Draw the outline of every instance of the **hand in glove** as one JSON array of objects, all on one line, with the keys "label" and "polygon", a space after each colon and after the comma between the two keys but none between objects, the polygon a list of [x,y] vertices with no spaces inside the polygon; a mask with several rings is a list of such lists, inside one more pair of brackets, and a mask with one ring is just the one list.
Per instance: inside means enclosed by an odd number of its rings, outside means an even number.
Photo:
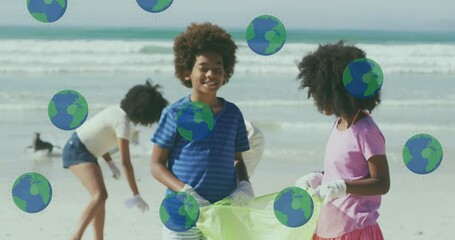
[{"label": "hand in glove", "polygon": [[124,201],[124,204],[129,208],[137,207],[138,208],[143,212],[145,212],[149,210],[149,206],[148,205],[142,198],[139,194],[137,195],[136,195],[132,198],[130,198]]},{"label": "hand in glove", "polygon": [[298,187],[302,188],[306,190],[309,188],[315,189],[320,185],[322,181],[323,173],[321,172],[312,172],[314,173],[307,174],[300,178],[295,182],[295,186]]},{"label": "hand in glove", "polygon": [[320,185],[313,193],[312,195],[320,198],[324,200],[323,205],[327,204],[327,203],[336,198],[339,198],[345,196],[346,194],[347,185],[346,185],[345,181],[340,179],[335,181]]},{"label": "hand in glove", "polygon": [[112,176],[113,178],[118,180],[119,179],[121,175],[120,171],[112,160],[107,162],[112,172]]},{"label": "hand in glove", "polygon": [[243,206],[248,205],[253,201],[255,197],[253,189],[250,183],[246,181],[240,181],[233,193],[229,196],[231,199],[231,203],[232,205]]},{"label": "hand in glove", "polygon": [[198,194],[190,185],[186,184],[185,185],[180,191],[180,192],[184,192],[189,194],[195,198],[200,207],[202,207],[210,205],[211,203]]}]

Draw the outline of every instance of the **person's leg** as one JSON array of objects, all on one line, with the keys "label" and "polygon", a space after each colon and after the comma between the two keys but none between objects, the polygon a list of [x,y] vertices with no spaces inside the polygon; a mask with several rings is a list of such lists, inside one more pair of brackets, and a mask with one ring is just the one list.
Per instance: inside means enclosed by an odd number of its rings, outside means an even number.
[{"label": "person's leg", "polygon": [[[104,201],[103,203],[99,208],[93,220],[93,227],[94,231],[95,239],[100,240],[104,238],[104,233],[105,215],[105,207],[106,205]],[[100,173],[101,175],[102,177],[102,173]]]},{"label": "person's leg", "polygon": [[95,238],[96,239],[102,240],[104,236],[104,232],[105,214],[105,204],[103,204],[103,205],[99,207],[99,209],[96,214],[93,220],[93,226],[94,230]]},{"label": "person's leg", "polygon": [[82,215],[78,226],[72,238],[74,240],[80,240],[85,230],[90,222],[94,219],[94,223],[96,240],[103,240],[104,217],[105,213],[104,208],[107,197],[107,193],[100,167],[93,163],[81,163],[83,164],[72,165],[70,169],[87,189],[91,196],[91,200],[85,209]]}]

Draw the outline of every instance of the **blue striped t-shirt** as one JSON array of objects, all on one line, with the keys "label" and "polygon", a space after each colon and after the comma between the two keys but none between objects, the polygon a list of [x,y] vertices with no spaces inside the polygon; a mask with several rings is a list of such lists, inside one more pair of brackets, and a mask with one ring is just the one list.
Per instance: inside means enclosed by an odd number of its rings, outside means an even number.
[{"label": "blue striped t-shirt", "polygon": [[[188,95],[163,110],[157,129],[152,138],[152,142],[163,148],[169,149],[168,169],[181,181],[193,187],[197,193],[212,203],[216,202],[230,195],[236,187],[236,175],[234,165],[235,152],[241,152],[249,150],[249,146],[246,129],[243,117],[240,110],[236,105],[221,98],[219,98],[223,103],[223,107],[221,111],[214,115],[216,123],[211,136],[203,140],[197,141],[189,141],[184,138],[178,133],[177,128],[176,116],[181,108],[191,101]],[[168,193],[172,192],[168,188]]]}]

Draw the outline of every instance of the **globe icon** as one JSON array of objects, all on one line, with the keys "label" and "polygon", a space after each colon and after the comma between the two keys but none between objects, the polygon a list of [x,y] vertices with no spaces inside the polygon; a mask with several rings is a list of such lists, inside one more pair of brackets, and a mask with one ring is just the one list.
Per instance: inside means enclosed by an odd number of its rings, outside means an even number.
[{"label": "globe icon", "polygon": [[88,105],[85,99],[81,94],[76,91],[72,90],[62,90],[53,96],[48,106],[48,114],[51,121],[57,128],[64,130],[73,130],[81,126],[85,121],[87,117],[88,113]]},{"label": "globe icon", "polygon": [[41,22],[45,23],[49,23],[54,22],[60,19],[64,14],[66,10],[67,6],[67,0],[27,0],[27,6],[28,10],[32,17]]},{"label": "globe icon", "polygon": [[189,141],[198,141],[203,140],[209,137],[213,132],[216,122],[214,118],[213,113],[210,107],[206,104],[202,102],[196,101],[185,104],[183,107],[182,106],[179,110],[176,117],[178,131],[182,137]]},{"label": "globe icon", "polygon": [[246,33],[246,40],[248,45],[252,51],[260,55],[266,56],[274,54],[278,52],[283,46],[286,40],[286,31],[284,26],[280,20],[273,16],[267,15],[263,15],[257,17],[248,25]]},{"label": "globe icon", "polygon": [[155,13],[163,12],[164,11],[168,8],[170,7],[170,6],[173,2],[173,0],[136,0],[139,6],[144,10],[148,12]]},{"label": "globe icon", "polygon": [[41,211],[45,209],[49,204],[51,200],[52,196],[52,189],[50,184],[48,180],[42,175],[38,173],[30,172],[32,173],[26,173],[20,176],[15,182],[12,189],[12,194],[13,200],[16,206],[23,211],[29,213],[36,213]]},{"label": "globe icon", "polygon": [[178,232],[183,232],[188,230],[195,226],[197,221],[199,218],[200,211],[199,206],[197,202],[194,197],[187,193],[183,192],[173,192],[165,197],[161,204],[159,213],[161,221],[167,228],[173,231]]},{"label": "globe icon", "polygon": [[373,96],[381,89],[383,82],[383,74],[382,70],[378,64],[372,60],[367,58],[358,58],[351,62],[345,69],[343,75],[343,83],[346,89],[353,97],[365,99]]},{"label": "globe icon", "polygon": [[275,216],[279,222],[286,226],[291,227],[299,227],[307,223],[311,218],[313,214],[314,210],[314,204],[312,199],[310,195],[304,189],[296,187],[288,187],[278,193],[274,201],[274,210]]},{"label": "globe icon", "polygon": [[430,135],[426,134],[416,134],[407,141],[404,147],[402,152],[403,160],[407,168],[413,172],[417,174],[427,174],[432,172],[436,170],[439,166],[442,160],[443,154],[442,146],[437,139]]}]

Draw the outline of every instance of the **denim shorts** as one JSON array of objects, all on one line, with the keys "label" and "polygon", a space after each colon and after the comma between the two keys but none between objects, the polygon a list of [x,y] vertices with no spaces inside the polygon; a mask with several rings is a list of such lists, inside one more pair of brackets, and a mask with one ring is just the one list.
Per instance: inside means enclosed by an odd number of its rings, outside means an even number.
[{"label": "denim shorts", "polygon": [[86,147],[80,140],[76,133],[73,133],[73,134],[69,140],[68,140],[63,149],[62,157],[63,161],[63,167],[65,168],[69,168],[70,166],[79,164],[84,163],[93,163],[97,165],[98,165],[98,162],[96,157],[88,151]]}]

